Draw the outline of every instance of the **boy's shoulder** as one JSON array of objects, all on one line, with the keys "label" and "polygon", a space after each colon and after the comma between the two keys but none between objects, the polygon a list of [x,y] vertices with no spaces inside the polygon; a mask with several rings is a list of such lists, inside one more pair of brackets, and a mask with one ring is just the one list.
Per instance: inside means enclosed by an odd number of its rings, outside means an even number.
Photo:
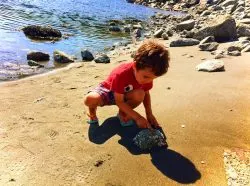
[{"label": "boy's shoulder", "polygon": [[115,75],[113,74],[120,75],[129,73],[133,71],[133,68],[134,62],[129,62],[127,63],[123,63],[113,69],[111,73],[111,74]]}]

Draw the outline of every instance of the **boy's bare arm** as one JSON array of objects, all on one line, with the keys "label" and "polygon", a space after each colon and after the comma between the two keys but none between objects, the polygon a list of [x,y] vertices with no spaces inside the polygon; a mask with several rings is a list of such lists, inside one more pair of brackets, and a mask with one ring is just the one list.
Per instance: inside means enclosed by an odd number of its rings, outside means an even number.
[{"label": "boy's bare arm", "polygon": [[125,102],[124,101],[124,94],[114,93],[116,104],[119,108],[120,109],[135,120],[136,120],[141,117],[141,115],[135,111]]},{"label": "boy's bare arm", "polygon": [[151,101],[151,99],[149,91],[147,91],[145,92],[145,96],[143,102],[143,103],[145,110],[146,114],[148,115],[152,114]]},{"label": "boy's bare arm", "polygon": [[147,118],[147,119],[150,123],[152,125],[156,127],[160,126],[159,125],[159,124],[157,120],[153,114],[152,112],[151,103],[151,99],[149,91],[146,91],[145,93],[144,102],[143,100],[143,105],[144,105]]}]

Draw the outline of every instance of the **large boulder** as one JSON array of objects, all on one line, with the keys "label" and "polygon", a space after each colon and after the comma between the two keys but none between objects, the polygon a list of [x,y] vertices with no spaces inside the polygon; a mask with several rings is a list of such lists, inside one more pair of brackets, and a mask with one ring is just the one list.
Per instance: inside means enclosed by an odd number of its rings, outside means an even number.
[{"label": "large boulder", "polygon": [[52,39],[52,40],[56,38],[61,38],[62,36],[61,32],[60,31],[53,28],[49,26],[30,25],[23,28],[22,29],[25,35],[32,38],[39,39]]},{"label": "large boulder", "polygon": [[176,47],[185,46],[189,46],[198,45],[200,41],[195,39],[187,38],[179,38],[181,39],[172,40],[170,43],[170,47]]},{"label": "large boulder", "polygon": [[224,16],[219,18],[217,19],[219,20],[214,20],[215,24],[211,26],[208,26],[202,29],[195,33],[193,38],[200,40],[201,40],[209,36],[214,36],[214,37],[217,42],[228,41],[237,39],[237,35],[236,24],[235,20],[232,17],[228,16]]}]

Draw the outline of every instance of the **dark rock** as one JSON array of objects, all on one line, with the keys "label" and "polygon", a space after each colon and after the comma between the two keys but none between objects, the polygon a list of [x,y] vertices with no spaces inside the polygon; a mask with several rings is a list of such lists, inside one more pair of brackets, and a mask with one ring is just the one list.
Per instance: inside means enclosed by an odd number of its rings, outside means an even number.
[{"label": "dark rock", "polygon": [[27,54],[27,58],[28,60],[41,61],[48,61],[50,58],[49,54],[48,54],[41,52],[31,52]]},{"label": "dark rock", "polygon": [[169,38],[167,33],[163,33],[161,37],[165,40],[168,40]]},{"label": "dark rock", "polygon": [[237,51],[241,51],[241,47],[240,46],[236,46],[232,45],[234,46],[229,46],[227,49],[228,52]]},{"label": "dark rock", "polygon": [[193,18],[189,13],[188,15],[184,16],[181,20],[181,21],[185,21],[189,20]]},{"label": "dark rock", "polygon": [[157,30],[154,34],[154,37],[157,38],[161,38],[163,31],[163,29],[161,29]]},{"label": "dark rock", "polygon": [[96,58],[93,60],[97,63],[110,63],[110,58],[105,54],[101,54]]},{"label": "dark rock", "polygon": [[116,26],[111,26],[109,29],[109,31],[114,32],[121,32],[121,31],[120,27]]},{"label": "dark rock", "polygon": [[32,60],[28,60],[28,62],[27,62],[29,66],[34,66],[43,67],[45,66],[38,63],[37,62]]},{"label": "dark rock", "polygon": [[140,38],[142,36],[141,29],[135,29],[133,32],[133,36],[136,38]]},{"label": "dark rock", "polygon": [[54,61],[58,62],[59,63],[71,63],[75,61],[73,59],[72,56],[70,56],[64,53],[65,52],[58,51],[54,51],[53,55],[54,57]]},{"label": "dark rock", "polygon": [[241,52],[237,50],[232,51],[228,52],[228,55],[231,56],[240,56],[241,54]]},{"label": "dark rock", "polygon": [[134,143],[142,150],[149,150],[153,148],[154,147],[160,147],[167,146],[167,144],[166,140],[164,136],[161,132],[160,130],[154,129],[145,129],[141,131],[133,138]]},{"label": "dark rock", "polygon": [[244,24],[240,24],[237,28],[237,33],[239,37],[249,37],[250,35],[250,26]]},{"label": "dark rock", "polygon": [[47,26],[31,25],[32,26],[27,26],[23,28],[22,29],[25,35],[32,38],[43,39],[48,39],[61,38],[62,36],[61,32],[58,30],[51,28],[53,27]]},{"label": "dark rock", "polygon": [[92,61],[94,58],[91,52],[85,49],[86,50],[81,51],[82,60],[85,61]]},{"label": "dark rock", "polygon": [[210,42],[212,43],[208,43],[200,44],[199,46],[200,50],[205,51],[213,51],[217,50],[217,49],[219,45],[217,42]]},{"label": "dark rock", "polygon": [[249,45],[245,47],[241,52],[250,52],[250,45]]}]

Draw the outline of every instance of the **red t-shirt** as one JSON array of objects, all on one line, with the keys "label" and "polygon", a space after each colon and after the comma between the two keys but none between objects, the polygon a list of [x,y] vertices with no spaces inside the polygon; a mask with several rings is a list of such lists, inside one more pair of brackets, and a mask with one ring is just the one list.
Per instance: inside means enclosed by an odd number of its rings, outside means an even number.
[{"label": "red t-shirt", "polygon": [[139,84],[135,78],[134,72],[133,69],[134,62],[129,62],[131,63],[125,63],[120,65],[113,70],[110,74],[106,80],[101,83],[104,87],[114,92],[118,93],[123,94],[132,90],[137,89],[142,89],[145,91],[146,91],[150,90],[153,86],[153,82],[145,84]]}]

